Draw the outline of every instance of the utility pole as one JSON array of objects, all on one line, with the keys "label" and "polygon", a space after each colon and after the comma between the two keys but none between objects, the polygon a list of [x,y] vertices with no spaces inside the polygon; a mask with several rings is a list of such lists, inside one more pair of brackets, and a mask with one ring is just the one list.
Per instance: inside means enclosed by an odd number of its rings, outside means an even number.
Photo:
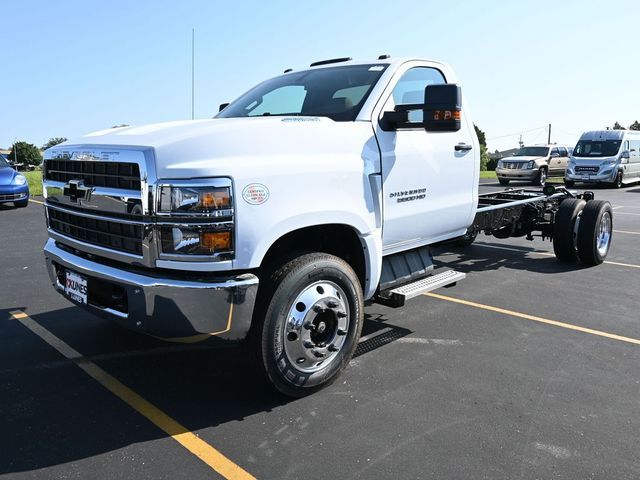
[{"label": "utility pole", "polygon": [[524,143],[522,139],[522,134],[520,134],[518,143],[521,149],[524,145]]},{"label": "utility pole", "polygon": [[195,102],[195,82],[194,78],[195,68],[195,30],[196,29],[192,28],[192,83],[191,88],[192,92],[191,99],[191,119],[194,120]]},{"label": "utility pole", "polygon": [[551,122],[548,126],[548,145],[552,144],[551,143]]}]

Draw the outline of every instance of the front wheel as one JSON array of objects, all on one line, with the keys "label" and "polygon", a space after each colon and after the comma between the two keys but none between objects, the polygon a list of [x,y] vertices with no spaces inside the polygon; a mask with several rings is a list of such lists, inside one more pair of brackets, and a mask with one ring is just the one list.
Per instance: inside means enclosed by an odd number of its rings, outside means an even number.
[{"label": "front wheel", "polygon": [[534,182],[535,185],[540,186],[544,186],[546,183],[547,176],[547,172],[546,168],[542,167],[543,168],[540,168],[538,173]]},{"label": "front wheel", "polygon": [[505,179],[499,178],[499,184],[503,186],[508,186],[510,181],[507,179]]},{"label": "front wheel", "polygon": [[574,188],[575,184],[575,182],[570,180],[565,180],[565,187],[568,188]]},{"label": "front wheel", "polygon": [[28,199],[23,201],[14,202],[14,206],[17,208],[24,208],[28,206]]},{"label": "front wheel", "polygon": [[564,262],[568,262],[576,260],[577,256],[576,231],[576,222],[585,206],[585,201],[580,199],[567,198],[561,202],[558,210],[555,215],[553,233],[553,246],[555,255],[558,260]]},{"label": "front wheel", "polygon": [[270,384],[283,394],[293,397],[303,397],[331,384],[345,368],[356,349],[364,318],[364,301],[359,279],[349,264],[337,257],[323,253],[311,253],[301,255],[286,263],[272,273],[264,286],[266,290],[260,298],[254,319],[256,326],[255,337],[259,354],[259,365]]},{"label": "front wheel", "polygon": [[622,187],[623,185],[623,175],[622,171],[618,171],[616,175],[616,177],[612,185],[613,187],[618,189]]}]

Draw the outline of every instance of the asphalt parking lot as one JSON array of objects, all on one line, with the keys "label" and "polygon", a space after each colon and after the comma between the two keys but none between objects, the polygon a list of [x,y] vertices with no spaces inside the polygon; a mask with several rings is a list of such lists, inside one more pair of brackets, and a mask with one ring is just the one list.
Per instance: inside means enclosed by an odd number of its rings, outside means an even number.
[{"label": "asphalt parking lot", "polygon": [[[591,268],[557,263],[550,242],[480,237],[469,249],[438,248],[437,262],[467,272],[468,278],[455,287],[413,300],[402,310],[369,305],[362,342],[349,368],[336,384],[315,395],[294,402],[269,392],[250,370],[241,349],[169,344],[129,332],[77,309],[51,289],[40,252],[46,237],[42,205],[33,202],[25,209],[0,208],[0,389],[0,477],[14,479],[41,478],[150,478],[375,479],[640,479],[640,313],[640,185],[619,190],[595,188],[596,198],[610,200],[614,208],[614,241],[606,264]],[[482,192],[502,189],[495,181],[482,183]]]}]

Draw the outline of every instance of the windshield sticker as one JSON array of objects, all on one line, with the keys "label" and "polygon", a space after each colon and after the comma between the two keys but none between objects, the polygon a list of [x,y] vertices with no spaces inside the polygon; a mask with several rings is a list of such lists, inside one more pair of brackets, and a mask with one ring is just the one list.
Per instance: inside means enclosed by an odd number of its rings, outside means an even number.
[{"label": "windshield sticker", "polygon": [[264,203],[268,200],[270,193],[266,186],[258,183],[254,183],[248,185],[243,189],[242,196],[245,201],[249,204],[254,205],[259,205]]}]

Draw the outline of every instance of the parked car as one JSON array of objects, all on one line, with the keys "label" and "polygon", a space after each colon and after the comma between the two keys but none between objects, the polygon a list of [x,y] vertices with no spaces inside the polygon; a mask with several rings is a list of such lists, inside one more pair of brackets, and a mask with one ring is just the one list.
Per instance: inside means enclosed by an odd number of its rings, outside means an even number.
[{"label": "parked car", "polygon": [[604,131],[590,131],[583,134],[577,144],[571,156],[565,176],[565,185],[572,188],[576,182],[589,183],[603,183],[619,188],[626,184],[640,181],[640,132],[621,130],[606,130]]},{"label": "parked car", "polygon": [[499,160],[496,169],[496,174],[501,185],[508,185],[510,181],[526,181],[534,183],[536,185],[544,185],[548,176],[554,176],[563,177],[567,166],[569,153],[566,146],[558,145],[535,145],[533,146],[523,146],[517,153],[512,156]]},{"label": "parked car", "polygon": [[26,207],[29,199],[29,188],[26,177],[14,170],[8,162],[2,157],[0,157],[0,204],[12,203],[17,207]]}]

